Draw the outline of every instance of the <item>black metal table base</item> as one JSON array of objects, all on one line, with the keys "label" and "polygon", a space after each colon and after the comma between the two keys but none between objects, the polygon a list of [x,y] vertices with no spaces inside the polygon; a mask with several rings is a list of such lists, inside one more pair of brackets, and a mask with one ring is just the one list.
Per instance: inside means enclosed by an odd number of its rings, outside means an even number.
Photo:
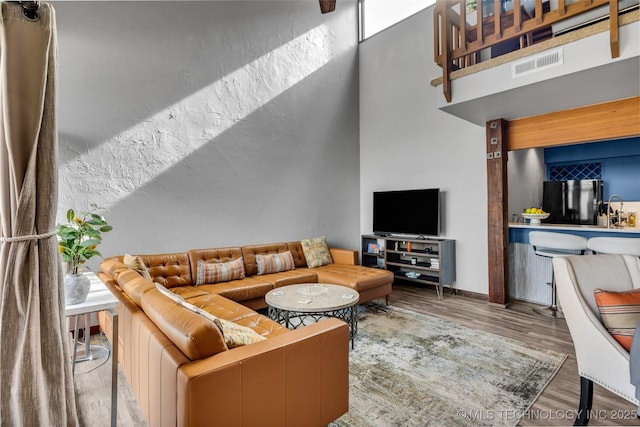
[{"label": "black metal table base", "polygon": [[267,309],[269,318],[276,321],[289,329],[296,329],[303,326],[320,321],[325,318],[331,317],[340,319],[347,323],[349,327],[349,334],[352,350],[354,347],[354,339],[357,332],[357,305],[356,304],[344,308],[320,312],[302,312],[282,309],[271,306]]}]

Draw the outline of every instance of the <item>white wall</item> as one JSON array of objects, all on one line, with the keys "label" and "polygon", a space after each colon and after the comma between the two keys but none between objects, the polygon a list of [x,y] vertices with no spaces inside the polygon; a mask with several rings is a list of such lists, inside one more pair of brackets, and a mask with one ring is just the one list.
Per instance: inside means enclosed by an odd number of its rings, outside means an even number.
[{"label": "white wall", "polygon": [[[372,232],[372,192],[378,190],[383,190],[439,187],[445,194],[445,229],[442,236],[456,240],[457,288],[487,294],[488,288],[486,165],[485,154],[485,129],[436,109],[436,98],[442,96],[441,89],[429,86],[429,80],[442,73],[433,60],[433,6],[366,40],[360,46],[360,169],[361,233]],[[397,209],[411,209],[407,206]]]},{"label": "white wall", "polygon": [[191,248],[288,241],[325,234],[332,245],[359,248],[359,175],[358,74],[356,1],[341,0],[335,12],[322,16],[317,2],[298,1],[164,2],[56,2],[59,49],[59,102],[60,170],[59,222],[68,208],[83,209],[93,202],[108,208],[107,218],[114,228],[101,245],[102,254],[181,252]]}]

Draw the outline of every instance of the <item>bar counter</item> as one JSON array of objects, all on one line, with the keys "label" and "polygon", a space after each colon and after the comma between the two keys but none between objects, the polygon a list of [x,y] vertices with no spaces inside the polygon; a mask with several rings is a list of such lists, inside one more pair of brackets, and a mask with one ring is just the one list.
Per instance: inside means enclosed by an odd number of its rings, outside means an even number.
[{"label": "bar counter", "polygon": [[509,224],[510,288],[510,297],[514,299],[523,300],[546,305],[550,303],[551,288],[547,284],[551,279],[551,259],[536,256],[529,242],[528,235],[532,230],[565,233],[580,235],[588,238],[601,236],[627,238],[640,238],[640,228],[608,228],[592,225],[547,224],[535,225],[513,222]]}]

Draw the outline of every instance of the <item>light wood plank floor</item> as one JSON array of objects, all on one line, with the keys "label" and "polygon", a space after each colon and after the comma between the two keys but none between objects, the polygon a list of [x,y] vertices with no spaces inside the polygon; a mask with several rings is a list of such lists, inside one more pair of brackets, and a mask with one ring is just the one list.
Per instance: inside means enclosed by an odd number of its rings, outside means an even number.
[{"label": "light wood plank floor", "polygon": [[[427,314],[472,328],[478,329],[565,353],[570,355],[557,374],[519,424],[524,426],[545,425],[572,425],[579,398],[579,381],[574,349],[565,321],[540,316],[533,312],[534,304],[516,301],[507,309],[491,305],[484,301],[448,294],[446,290],[444,299],[438,300],[433,290],[405,284],[394,284],[394,290],[390,300],[392,305]],[[110,362],[93,372],[76,376],[76,391],[81,424],[87,426],[108,426],[110,417]],[[619,425],[640,425],[640,420],[636,419],[634,405],[595,384],[594,389],[593,411],[600,416],[591,420],[590,426]],[[118,395],[118,426],[147,426],[123,375],[120,375]],[[512,413],[503,415],[511,418]],[[493,414],[498,417],[503,414]]]}]

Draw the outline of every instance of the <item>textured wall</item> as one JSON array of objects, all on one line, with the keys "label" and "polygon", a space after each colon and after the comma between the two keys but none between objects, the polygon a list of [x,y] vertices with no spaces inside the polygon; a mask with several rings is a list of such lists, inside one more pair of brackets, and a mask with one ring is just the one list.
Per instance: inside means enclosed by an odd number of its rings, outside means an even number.
[{"label": "textured wall", "polygon": [[356,3],[342,0],[333,14],[321,15],[317,2],[295,1],[225,2],[56,2],[60,66],[59,122],[60,140],[60,198],[59,221],[68,207],[80,209],[94,202],[109,209],[107,216],[116,229],[104,237],[103,255],[181,251],[191,248],[280,241],[324,235],[335,245],[357,248],[359,239],[358,76]]},{"label": "textured wall", "polygon": [[[440,111],[436,107],[436,97],[442,97],[441,88],[432,88],[428,81],[442,72],[433,61],[433,6],[364,41],[360,47],[361,195],[361,232],[366,233],[372,232],[372,191],[419,188],[440,188],[445,194],[443,237],[456,239],[457,288],[487,294],[487,221],[485,139],[485,129]],[[412,206],[398,206],[400,214]]]}]

